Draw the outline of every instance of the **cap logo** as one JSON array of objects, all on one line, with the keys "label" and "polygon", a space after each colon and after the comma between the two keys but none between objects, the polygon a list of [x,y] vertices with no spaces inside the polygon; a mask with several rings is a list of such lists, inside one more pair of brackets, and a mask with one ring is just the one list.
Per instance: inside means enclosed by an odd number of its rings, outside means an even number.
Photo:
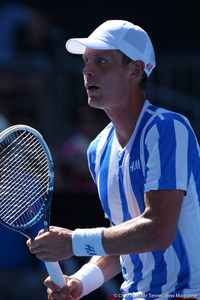
[{"label": "cap logo", "polygon": [[153,67],[153,66],[150,61],[146,66],[146,69],[150,72]]}]

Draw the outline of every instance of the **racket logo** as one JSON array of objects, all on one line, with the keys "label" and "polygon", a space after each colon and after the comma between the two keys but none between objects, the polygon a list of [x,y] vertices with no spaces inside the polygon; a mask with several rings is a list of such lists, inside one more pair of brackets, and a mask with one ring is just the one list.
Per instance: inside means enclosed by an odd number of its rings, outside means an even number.
[{"label": "racket logo", "polygon": [[34,207],[31,205],[29,205],[28,207],[28,211],[31,215],[34,211]]}]

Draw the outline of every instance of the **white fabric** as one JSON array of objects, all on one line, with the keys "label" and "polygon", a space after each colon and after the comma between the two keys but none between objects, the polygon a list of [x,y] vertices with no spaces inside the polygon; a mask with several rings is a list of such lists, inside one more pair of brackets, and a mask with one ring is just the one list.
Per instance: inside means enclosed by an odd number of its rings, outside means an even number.
[{"label": "white fabric", "polygon": [[74,255],[79,256],[91,256],[95,255],[104,256],[108,255],[105,253],[102,243],[102,235],[104,228],[93,228],[89,229],[75,229],[72,238],[72,247]]},{"label": "white fabric", "polygon": [[127,21],[121,20],[110,20],[105,22],[101,25],[87,38],[77,38],[69,39],[66,44],[66,48],[70,53],[79,54],[83,54],[86,47],[94,49],[108,50],[117,49],[119,50],[129,57],[134,61],[138,60],[142,60],[145,64],[145,68],[144,70],[148,76],[149,76],[156,64],[155,61],[155,55],[152,43],[148,35],[142,28]]},{"label": "white fabric", "polygon": [[82,284],[82,290],[81,295],[76,299],[79,299],[100,287],[104,282],[104,277],[102,272],[100,268],[97,266],[93,264],[88,263],[88,264],[83,265],[83,267],[74,274],[69,277],[72,277],[78,279]]}]

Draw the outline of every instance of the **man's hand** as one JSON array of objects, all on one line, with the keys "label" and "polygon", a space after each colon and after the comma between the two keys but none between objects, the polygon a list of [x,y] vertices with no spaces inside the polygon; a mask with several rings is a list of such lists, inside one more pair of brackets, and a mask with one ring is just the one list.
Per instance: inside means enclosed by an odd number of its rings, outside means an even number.
[{"label": "man's hand", "polygon": [[44,282],[44,283],[47,288],[48,300],[64,300],[62,299],[69,300],[74,300],[79,299],[78,297],[80,296],[82,289],[82,285],[80,281],[74,278],[69,277],[65,275],[64,276],[66,280],[66,284],[62,289],[60,288],[52,282],[50,277],[47,278]]},{"label": "man's hand", "polygon": [[39,232],[37,237],[33,240],[29,239],[27,242],[27,244],[31,253],[36,255],[36,257],[46,262],[51,262],[58,261],[64,259],[70,258],[73,254],[72,247],[72,235],[73,231],[63,228],[51,226],[48,232],[44,232],[44,229]]}]

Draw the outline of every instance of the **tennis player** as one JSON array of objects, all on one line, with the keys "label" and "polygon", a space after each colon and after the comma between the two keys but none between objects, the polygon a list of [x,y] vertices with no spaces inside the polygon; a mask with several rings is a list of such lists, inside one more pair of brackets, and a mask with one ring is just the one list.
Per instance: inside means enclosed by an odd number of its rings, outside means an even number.
[{"label": "tennis player", "polygon": [[111,228],[77,229],[73,231],[64,228],[52,227],[49,233],[40,232],[34,241],[29,241],[31,252],[44,261],[54,261],[74,256],[91,256],[90,260],[76,273],[66,278],[66,285],[61,289],[53,284],[49,277],[45,281],[49,299],[79,299],[99,287],[122,270],[124,281],[120,289],[124,299],[166,299],[193,298],[200,299],[200,149],[195,135],[188,120],[182,115],[154,106],[146,99],[145,89],[148,78],[156,65],[154,51],[150,38],[144,30],[129,22],[121,20],[111,20],[101,24],[88,38],[70,39],[65,45],[69,52],[83,55],[85,66],[83,70],[84,81],[90,106],[104,110],[112,122],[91,143],[88,149],[88,159],[90,171],[97,186],[105,216],[110,219]]}]

